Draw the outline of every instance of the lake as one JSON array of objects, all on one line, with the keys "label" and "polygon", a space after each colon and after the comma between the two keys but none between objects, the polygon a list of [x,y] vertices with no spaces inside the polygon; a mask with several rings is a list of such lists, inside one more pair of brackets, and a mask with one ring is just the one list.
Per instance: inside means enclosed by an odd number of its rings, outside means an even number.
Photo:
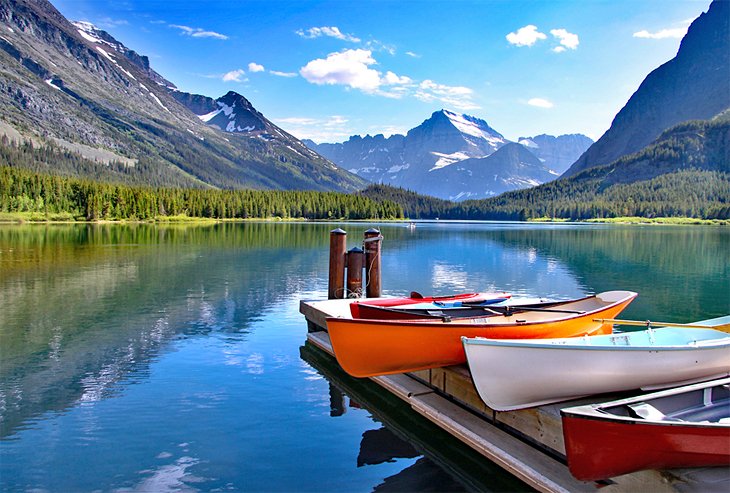
[{"label": "lake", "polygon": [[348,232],[348,248],[361,245],[364,230],[377,226],[382,232],[382,293],[399,296],[415,290],[427,295],[504,289],[516,295],[567,298],[616,289],[637,291],[639,296],[621,317],[684,322],[730,314],[730,227],[425,222],[412,229],[401,223],[250,223],[203,225],[0,225],[0,491],[349,491],[520,491],[528,488],[418,416],[370,382],[347,377],[330,360],[306,344],[307,323],[299,311],[299,300],[327,297],[329,231],[339,226]]}]

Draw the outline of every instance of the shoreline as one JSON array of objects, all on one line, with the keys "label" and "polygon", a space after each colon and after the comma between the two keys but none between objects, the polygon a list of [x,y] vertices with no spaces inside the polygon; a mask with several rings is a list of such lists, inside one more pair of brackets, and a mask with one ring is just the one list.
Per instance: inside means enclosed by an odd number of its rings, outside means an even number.
[{"label": "shoreline", "polygon": [[[161,216],[151,219],[88,220],[74,217],[69,213],[60,213],[46,214],[35,212],[0,212],[0,225],[6,224],[176,224],[242,223],[259,221],[270,222],[343,222],[368,222],[409,223],[422,221],[427,222],[439,222],[439,220],[421,219],[383,219],[375,218],[354,220],[345,218],[327,219],[285,218],[278,217],[258,218],[213,218],[182,216]],[[724,219],[706,219],[683,217],[658,217],[654,218],[632,217],[619,217],[615,218],[595,218],[575,221],[561,218],[539,218],[526,221],[506,221],[486,220],[482,222],[520,222],[536,224],[544,223],[553,224],[561,223],[590,224],[654,225],[694,225],[717,226],[730,226],[730,220]],[[447,223],[452,220],[440,220]],[[477,223],[482,220],[472,220]]]}]

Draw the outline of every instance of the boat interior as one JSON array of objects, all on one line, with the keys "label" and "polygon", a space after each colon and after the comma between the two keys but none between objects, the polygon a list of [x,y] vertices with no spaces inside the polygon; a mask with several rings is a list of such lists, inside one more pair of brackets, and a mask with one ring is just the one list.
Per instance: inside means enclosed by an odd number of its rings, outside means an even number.
[{"label": "boat interior", "polygon": [[601,408],[601,412],[620,416],[644,419],[650,421],[656,421],[700,423],[711,423],[730,424],[730,382],[714,386],[641,401],[624,403],[619,405]]}]

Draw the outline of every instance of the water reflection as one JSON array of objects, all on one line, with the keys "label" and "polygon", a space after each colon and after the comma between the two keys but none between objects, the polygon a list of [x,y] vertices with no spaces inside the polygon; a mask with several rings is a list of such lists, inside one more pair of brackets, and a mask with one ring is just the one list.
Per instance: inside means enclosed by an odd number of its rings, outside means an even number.
[{"label": "water reflection", "polygon": [[[344,478],[327,483],[333,489],[347,480],[350,465],[368,487],[409,489],[407,484],[425,486],[405,473],[456,467],[439,454],[465,459],[457,481],[470,489],[496,488],[474,480],[469,467],[502,487],[499,471],[485,471],[455,446],[449,451],[416,424],[416,433],[396,431],[411,425],[389,422],[376,411],[393,407],[336,380],[327,388],[321,374],[297,357],[307,326],[298,311],[298,299],[322,298],[326,293],[329,231],[339,226],[348,231],[348,247],[357,246],[364,231],[376,225],[383,231],[383,286],[386,294],[422,293],[446,294],[456,291],[507,290],[517,294],[566,298],[612,289],[633,289],[641,294],[625,313],[629,318],[696,320],[730,313],[730,232],[729,228],[678,227],[616,227],[588,225],[462,224],[429,223],[410,229],[400,224],[352,224],[249,223],[196,226],[110,225],[0,226],[0,446],[16,455],[3,458],[0,489],[32,489],[53,484],[72,465],[49,470],[50,464],[66,464],[68,452],[83,456],[99,470],[87,480],[61,483],[75,489],[190,488],[198,480],[225,490],[232,481],[241,489],[264,489],[270,478],[295,488],[304,470],[321,470],[314,462],[323,447],[329,453],[349,447],[337,440],[352,437],[358,456],[383,426],[427,459],[396,452],[388,440],[374,440],[376,450],[396,461],[387,474],[374,473],[377,453],[333,461],[327,466]],[[349,428],[329,439],[330,428],[291,431],[288,421],[325,419],[340,426],[359,420],[358,405],[364,406],[379,422],[351,437]],[[259,462],[279,464],[283,453],[298,457],[301,462],[273,472]],[[261,451],[261,436],[276,444]],[[115,457],[109,465],[97,457]],[[410,410],[400,421],[412,421]]]},{"label": "water reflection", "polygon": [[529,487],[515,478],[507,476],[496,466],[474,451],[465,447],[449,434],[419,415],[414,415],[411,407],[370,380],[350,377],[339,367],[333,358],[307,342],[300,349],[301,357],[329,381],[331,395],[343,397],[335,400],[335,417],[341,416],[348,398],[351,406],[363,407],[370,413],[377,427],[363,432],[357,459],[357,467],[366,467],[396,460],[420,457],[415,463],[395,474],[384,479],[373,491],[530,491]]}]

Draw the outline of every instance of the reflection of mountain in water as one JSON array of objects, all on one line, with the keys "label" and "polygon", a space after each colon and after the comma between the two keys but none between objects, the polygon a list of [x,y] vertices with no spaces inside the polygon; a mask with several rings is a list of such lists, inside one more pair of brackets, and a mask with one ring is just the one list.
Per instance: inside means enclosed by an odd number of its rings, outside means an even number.
[{"label": "reflection of mountain in water", "polygon": [[554,259],[571,271],[580,284],[591,287],[597,292],[614,289],[625,289],[639,292],[639,297],[626,311],[629,316],[643,319],[691,321],[726,315],[730,310],[730,299],[727,295],[730,284],[730,264],[727,260],[730,233],[724,228],[684,227],[628,227],[581,226],[562,228],[546,228],[538,233],[534,231],[502,230],[490,236],[496,241],[511,248],[532,249],[541,257]]},{"label": "reflection of mountain in water", "polygon": [[2,358],[0,369],[0,438],[11,434],[24,420],[50,410],[62,410],[80,401],[95,401],[112,395],[117,383],[125,377],[144,378],[148,365],[174,337],[190,337],[217,331],[238,335],[247,333],[250,323],[298,290],[311,289],[310,280],[320,274],[311,258],[320,251],[298,247],[298,243],[327,242],[327,236],[299,228],[294,231],[284,225],[245,224],[202,227],[153,227],[144,225],[0,227],[0,256],[3,278],[0,288],[0,343]]},{"label": "reflection of mountain in water", "polygon": [[723,227],[624,226],[577,224],[559,225],[538,225],[505,223],[453,224],[425,223],[401,239],[392,240],[393,230],[384,227],[383,284],[392,293],[402,294],[414,289],[426,292],[431,289],[441,294],[457,291],[506,290],[518,295],[561,297],[579,296],[585,293],[621,289],[639,292],[639,298],[623,313],[629,318],[675,321],[691,321],[721,316],[730,312],[730,298],[726,295],[730,287],[730,265],[727,261],[730,231]]}]

